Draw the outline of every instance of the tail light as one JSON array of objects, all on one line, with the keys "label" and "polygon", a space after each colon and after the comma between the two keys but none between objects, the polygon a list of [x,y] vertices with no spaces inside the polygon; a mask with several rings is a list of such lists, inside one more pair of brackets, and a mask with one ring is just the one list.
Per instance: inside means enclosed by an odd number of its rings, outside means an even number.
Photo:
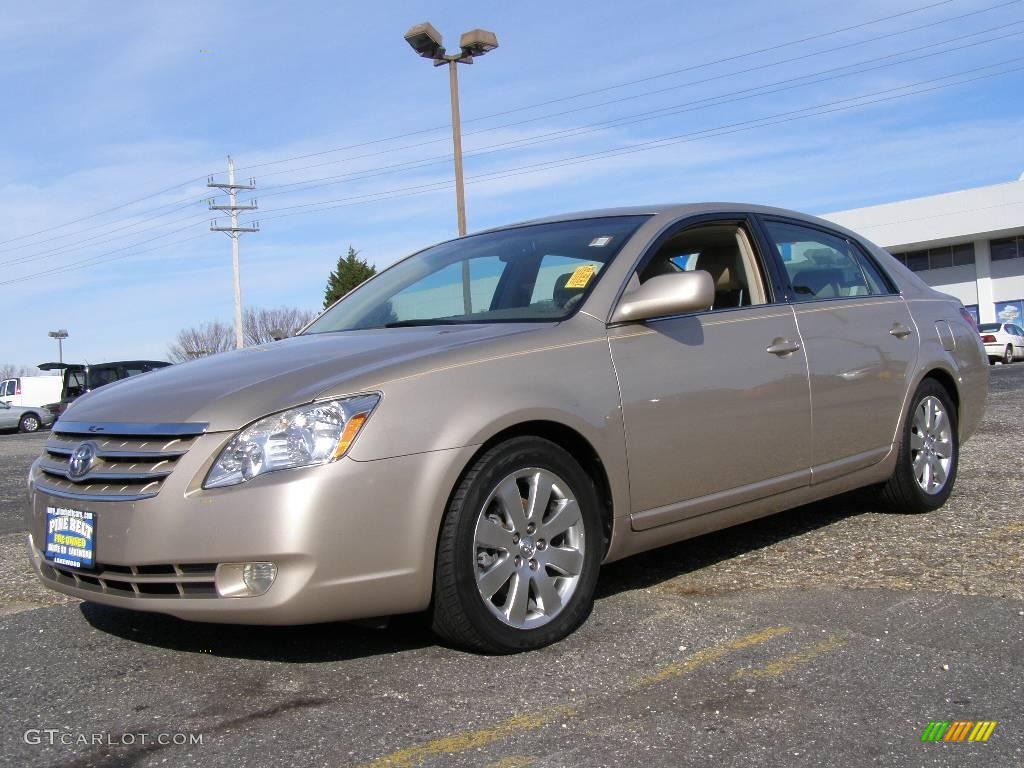
[{"label": "tail light", "polygon": [[959,311],[963,319],[967,321],[969,325],[973,328],[975,332],[978,332],[978,326],[972,314],[965,309],[962,305],[959,310]]},{"label": "tail light", "polygon": [[981,337],[983,343],[996,343],[997,341],[996,336],[986,334]]}]

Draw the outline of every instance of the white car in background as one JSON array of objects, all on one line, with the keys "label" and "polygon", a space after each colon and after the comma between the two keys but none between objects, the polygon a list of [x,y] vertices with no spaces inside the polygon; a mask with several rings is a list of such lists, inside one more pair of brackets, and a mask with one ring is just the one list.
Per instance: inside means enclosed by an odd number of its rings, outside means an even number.
[{"label": "white car in background", "polygon": [[1024,329],[1017,325],[1010,323],[982,323],[978,327],[987,355],[991,363],[1001,362],[1008,365],[1015,360],[1024,360]]},{"label": "white car in background", "polygon": [[13,430],[29,433],[36,432],[42,427],[47,427],[53,424],[55,417],[51,412],[44,408],[28,406],[16,406],[0,401],[0,431]]}]

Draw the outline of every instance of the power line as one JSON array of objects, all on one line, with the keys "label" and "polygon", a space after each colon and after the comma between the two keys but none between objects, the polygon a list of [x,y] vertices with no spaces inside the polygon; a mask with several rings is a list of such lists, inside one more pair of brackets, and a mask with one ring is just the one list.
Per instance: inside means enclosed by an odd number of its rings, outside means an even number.
[{"label": "power line", "polygon": [[[0,286],[7,285],[44,276],[60,273],[101,263],[144,253],[174,244],[175,243],[163,244],[154,248],[127,254],[110,259],[104,259],[104,257],[131,249],[144,243],[138,242],[124,247],[66,264],[54,267],[38,272],[1,281]],[[146,242],[172,235],[195,227],[195,224],[190,224],[175,230],[149,238]],[[195,239],[206,234],[205,232],[189,239]]]},{"label": "power line", "polygon": [[[606,128],[621,126],[754,98],[851,76],[949,53],[1024,34],[1024,30],[889,63],[812,80],[808,79],[850,68],[890,59],[997,30],[1024,24],[1023,20],[912,49],[757,86],[723,93],[657,109],[542,134],[485,146],[466,153],[468,159],[498,152],[505,148],[517,149],[564,138],[572,138]],[[304,180],[268,188],[263,197],[306,191],[347,181],[356,181],[388,174],[401,170],[414,170],[451,161],[451,154],[445,154],[422,159],[399,162],[369,170],[355,171],[329,176]]]},{"label": "power line", "polygon": [[[937,2],[852,25],[816,34],[755,50],[652,75],[613,85],[565,96],[534,104],[514,108],[500,112],[469,119],[464,122],[475,122],[575,99],[585,96],[609,91],[685,72],[703,68],[760,54],[862,28],[927,10],[948,4],[954,0],[942,0]],[[997,5],[919,26],[883,35],[867,40],[847,44],[830,49],[741,71],[715,77],[708,80],[722,79],[751,71],[790,62],[839,50],[946,23],[1015,4],[1021,0],[1011,0]],[[203,179],[203,176],[192,179],[108,209],[58,225],[0,242],[1,245],[19,241],[110,213]],[[431,132],[449,126],[445,125],[416,131],[338,148],[247,166],[248,169],[289,162],[296,160],[394,140],[399,138]],[[54,237],[37,243],[49,242],[128,220],[123,218],[116,221],[83,229],[78,232]],[[683,84],[659,90],[620,98],[607,103],[614,103],[631,99],[640,98],[687,85]],[[292,172],[359,158],[346,158],[302,168],[271,172],[266,175],[286,172]],[[568,110],[553,116],[595,108],[605,104],[596,104]],[[186,202],[182,200],[142,212],[140,215]],[[511,124],[518,125],[542,119],[548,119],[552,116],[540,116]],[[478,133],[510,126],[505,125],[478,130],[470,133]],[[412,146],[419,146],[436,143],[445,139],[439,139]],[[379,152],[364,156],[369,156],[385,153]],[[10,249],[0,249],[1,253]],[[397,150],[385,150],[391,152]]]},{"label": "power line", "polygon": [[[801,87],[839,78],[859,74],[886,66],[892,66],[955,51],[1022,33],[1017,32],[923,55],[866,69],[834,75],[816,80],[807,80],[823,74],[853,67],[859,67],[866,63],[881,61],[952,42],[1023,23],[1014,21],[1013,23],[900,52],[803,75],[776,82],[716,95],[632,116],[621,117],[588,126],[579,126],[534,137],[496,144],[468,154],[475,156],[497,152],[503,147],[518,144],[517,148],[547,142],[551,137],[562,138],[573,137],[598,130],[606,126],[619,126],[707,107],[711,107],[748,98],[770,95],[794,87]],[[446,155],[440,157],[385,166],[372,172],[355,172],[327,178],[332,179],[342,178],[350,181],[366,179],[392,173],[395,169],[413,167],[420,168],[446,161],[451,158]],[[8,266],[57,255],[61,255],[92,246],[70,246],[28,256],[8,262]],[[184,221],[193,221],[203,217],[188,216],[138,231],[131,232],[104,240],[94,245],[101,245],[150,230],[155,230]],[[270,194],[283,194],[326,186],[331,184],[310,184],[316,179],[296,183],[307,185],[302,189],[297,189],[275,192]],[[807,81],[793,86],[775,88],[771,87],[802,80]],[[381,193],[371,193],[367,199],[375,199]],[[137,226],[144,222],[136,222],[122,229]],[[738,95],[750,91],[757,91],[745,96]],[[325,203],[312,203],[311,205],[321,205]],[[276,210],[288,210],[288,208],[281,208]]]},{"label": "power line", "polygon": [[208,202],[214,198],[208,195],[202,198],[191,196],[140,211],[134,214],[110,221],[92,225],[72,232],[54,236],[43,240],[39,240],[29,244],[10,246],[0,249],[0,253],[8,252],[38,245],[75,236],[98,229],[103,229],[125,221],[134,221],[141,216],[168,208],[174,208],[165,213],[147,220],[153,220],[183,209],[189,205]]},{"label": "power line", "polygon": [[[1022,71],[1022,66],[899,94],[885,96],[881,95],[951,78],[1024,60],[1023,56],[926,81],[870,93],[769,116],[725,125],[696,132],[656,140],[633,146],[585,154],[478,175],[467,179],[467,183],[483,183],[620,156],[777,125],[896,100]],[[265,220],[282,218],[336,209],[374,200],[392,199],[443,190],[452,185],[450,180],[339,199],[298,205],[275,210],[292,212],[260,217]],[[69,271],[97,263],[103,263],[144,253],[202,237],[203,233],[193,237],[132,253],[103,258],[127,249],[131,246],[41,272],[1,281],[0,286],[31,280],[41,276]],[[166,234],[161,237],[187,229],[190,225]],[[309,208],[319,206],[314,210],[292,210]]]},{"label": "power line", "polygon": [[[762,48],[640,78],[605,87],[579,92],[565,96],[463,120],[463,123],[476,122],[588,96],[690,71],[757,55],[863,28],[948,4],[954,0],[942,0],[926,5],[852,25]],[[439,130],[447,130],[450,126],[446,124],[334,148],[246,166],[238,170],[249,170],[319,156],[349,149],[355,149]],[[1011,0],[1003,3],[956,17],[952,20],[993,10],[1020,2],[1022,0]],[[905,31],[912,31],[934,25],[930,24]],[[272,172],[260,176],[269,176]],[[946,20],[935,23],[945,23]]]},{"label": "power line", "polygon": [[[195,221],[208,218],[207,214],[196,215],[191,213],[190,215],[133,232],[129,232],[87,245],[80,244],[64,246],[38,253],[24,256],[5,262],[2,266],[7,267],[23,263],[45,259],[107,244],[126,237],[130,237],[185,221]],[[144,222],[162,218],[163,215],[144,220],[82,240],[80,243],[86,243],[116,232],[135,226]],[[186,207],[190,207],[193,203],[190,203],[167,213],[173,213]]]},{"label": "power line", "polygon": [[[1023,56],[941,77],[803,108],[673,136],[648,141],[622,148],[614,148],[467,177],[467,183],[480,183],[578,164],[608,157],[615,157],[718,136],[726,135],[761,127],[767,127],[806,118],[904,98],[1024,70],[1020,67],[896,95],[865,101],[871,97],[924,85],[1023,60]],[[385,196],[403,196],[407,193],[417,194],[429,191],[438,191],[452,185],[449,180],[332,200],[294,205],[266,211],[270,213],[323,206],[316,210],[328,210],[370,198]],[[261,221],[301,214],[297,213],[280,213],[261,217]],[[848,102],[858,102],[835,108],[825,109]],[[329,205],[334,203],[346,203],[342,205]]]},{"label": "power line", "polygon": [[134,204],[166,193],[206,178],[205,176],[200,176],[147,195],[107,209],[37,231],[6,240],[0,241],[0,245],[18,241],[59,229],[119,210]]},{"label": "power line", "polygon": [[[896,61],[824,77],[819,76],[880,62],[1019,25],[1024,21],[1017,21],[889,54],[752,87],[723,93],[657,109],[515,140],[485,146],[467,153],[467,157],[475,157],[496,153],[505,148],[520,149],[549,141],[580,136],[610,127],[618,127],[762,96],[851,76],[949,53],[1019,35],[1020,31]],[[349,181],[357,181],[389,174],[404,169],[413,170],[450,161],[450,154],[402,162],[379,167],[371,171],[356,171],[270,187],[264,197],[306,191]],[[6,262],[9,266],[89,248],[79,243],[29,255]],[[88,242],[115,232],[133,228],[191,206],[189,202],[184,206],[98,235],[81,242]],[[103,240],[95,245],[103,245],[118,239],[198,217],[186,217],[152,227]],[[706,82],[702,80],[679,85],[672,88]],[[616,102],[635,98],[629,95]],[[733,76],[744,72],[729,73]]]},{"label": "power line", "polygon": [[[533,117],[522,120],[467,132],[468,136],[515,127],[539,121],[621,103],[684,88],[732,78],[815,57],[940,25],[1020,2],[1020,0],[1013,0],[995,6],[884,35],[782,60],[756,65],[743,69],[677,84],[657,90],[628,95],[606,101]],[[384,155],[444,142],[449,139],[443,138],[435,139],[294,168],[284,169],[261,174],[263,178],[284,173],[290,173]],[[1006,28],[1022,22],[1012,22],[903,51],[903,55]],[[304,183],[300,181],[266,188],[272,190]],[[902,54],[890,54],[861,63],[881,60]],[[314,154],[326,154],[343,150],[351,147],[343,147]],[[324,177],[310,181],[326,180],[334,177]],[[846,65],[835,69],[847,68],[858,65]]]}]

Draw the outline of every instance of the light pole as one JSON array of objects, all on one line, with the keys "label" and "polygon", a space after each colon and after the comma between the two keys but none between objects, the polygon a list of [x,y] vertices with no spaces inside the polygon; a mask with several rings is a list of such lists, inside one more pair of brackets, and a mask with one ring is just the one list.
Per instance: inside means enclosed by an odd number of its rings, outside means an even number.
[{"label": "light pole", "polygon": [[48,332],[48,336],[57,340],[59,348],[59,361],[62,366],[62,343],[64,339],[68,338],[69,334],[66,329],[60,329],[60,330]]},{"label": "light pole", "polygon": [[[460,237],[466,235],[466,221],[458,82],[457,64],[471,64],[475,58],[483,55],[499,47],[495,33],[481,29],[475,29],[463,34],[460,39],[460,51],[456,54],[447,54],[442,44],[442,36],[428,21],[414,26],[405,35],[405,39],[417,54],[432,61],[435,67],[448,64],[450,92],[458,230]],[[469,263],[466,259],[462,264],[464,308],[467,314],[471,314]]]},{"label": "light pole", "polygon": [[463,34],[460,39],[460,50],[458,54],[447,54],[442,44],[442,36],[429,22],[413,26],[405,35],[405,39],[417,54],[433,61],[435,67],[448,64],[449,76],[457,206],[459,236],[466,235],[466,223],[461,143],[461,129],[457,67],[458,63],[471,64],[475,58],[483,55],[499,47],[495,33],[486,30],[475,29]]}]

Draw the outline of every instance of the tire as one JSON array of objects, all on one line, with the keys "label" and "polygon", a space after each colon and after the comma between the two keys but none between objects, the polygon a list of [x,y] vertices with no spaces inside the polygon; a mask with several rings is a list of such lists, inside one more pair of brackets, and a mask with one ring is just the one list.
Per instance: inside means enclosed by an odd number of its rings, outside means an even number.
[{"label": "tire", "polygon": [[19,423],[19,431],[25,433],[32,433],[37,431],[40,427],[40,419],[36,414],[30,413],[26,413],[22,417]]},{"label": "tire", "polygon": [[1014,357],[1013,348],[1011,345],[1007,345],[1005,352],[1001,361],[1006,365],[1012,364],[1014,361]]},{"label": "tire", "polygon": [[[435,570],[432,628],[440,637],[456,645],[480,652],[503,654],[536,649],[558,641],[577,629],[590,614],[603,551],[599,495],[591,478],[569,454],[554,443],[537,437],[517,437],[493,447],[472,463],[452,495],[440,530]],[[532,500],[540,492],[548,497],[543,508],[531,512]]]},{"label": "tire", "polygon": [[959,456],[958,417],[948,391],[934,379],[925,379],[915,392],[902,432],[896,465],[892,476],[882,488],[882,500],[891,511],[916,514],[930,512],[942,506],[952,491],[956,478]]}]

